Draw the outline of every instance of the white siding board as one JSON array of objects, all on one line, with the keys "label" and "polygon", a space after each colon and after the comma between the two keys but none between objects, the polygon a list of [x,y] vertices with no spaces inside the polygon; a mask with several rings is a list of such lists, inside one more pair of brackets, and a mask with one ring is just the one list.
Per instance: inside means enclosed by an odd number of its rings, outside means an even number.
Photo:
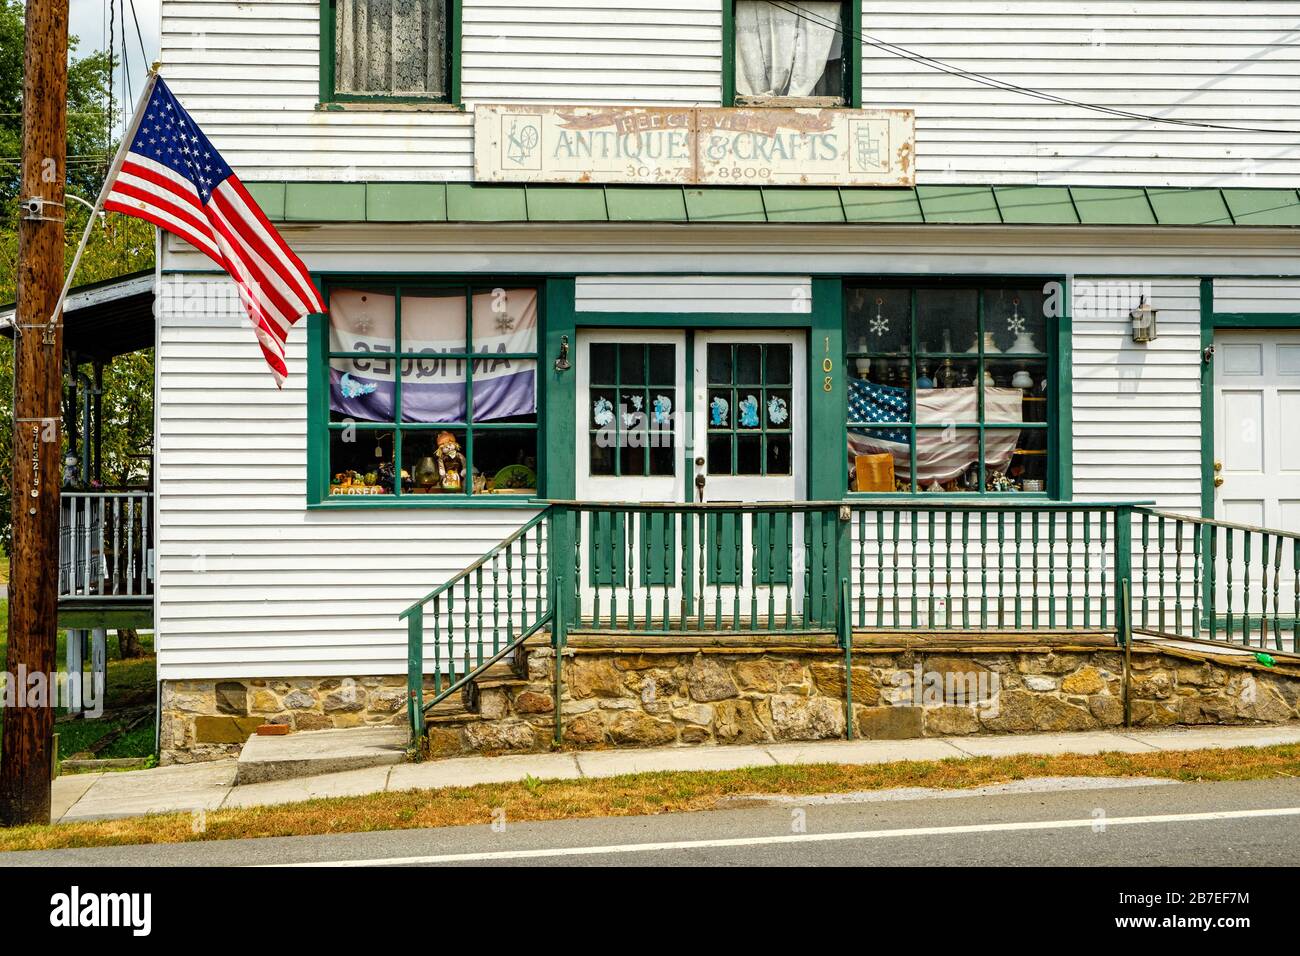
[{"label": "white siding board", "polygon": [[811,279],[806,276],[579,276],[575,282],[575,308],[578,313],[627,312],[708,313],[771,313],[807,311],[811,302]]},{"label": "white siding board", "polygon": [[[1199,281],[1195,279],[1123,279],[1149,288],[1151,300],[1159,310],[1159,337],[1145,346],[1131,342],[1128,314],[1094,316],[1073,314],[1073,491],[1076,500],[1154,499],[1159,507],[1200,513],[1200,390]],[[1103,276],[1078,277],[1083,281],[1102,283],[1113,280]],[[1176,425],[1174,435],[1163,430]]]},{"label": "white siding board", "polygon": [[[1100,0],[1063,4],[1031,0],[1002,3],[920,0],[907,5],[871,0],[863,3],[862,33],[1000,80],[1096,104],[1177,119],[1263,126],[1280,132],[1244,133],[1189,128],[1103,115],[971,83],[863,44],[864,105],[917,110],[917,174],[922,182],[1126,184],[1201,186],[1232,185],[1287,186],[1300,172],[1294,132],[1300,132],[1300,104],[1294,79],[1300,72],[1300,20],[1293,4]],[[169,81],[244,179],[466,180],[472,176],[472,115],[457,112],[317,111],[319,4],[310,0],[162,0],[162,58]],[[721,102],[721,6],[717,1],[463,0],[461,98],[468,107],[485,102],[709,106]]]},{"label": "white siding board", "polygon": [[1300,313],[1300,279],[1270,279],[1216,278],[1213,283],[1214,299],[1214,311],[1223,313]]}]

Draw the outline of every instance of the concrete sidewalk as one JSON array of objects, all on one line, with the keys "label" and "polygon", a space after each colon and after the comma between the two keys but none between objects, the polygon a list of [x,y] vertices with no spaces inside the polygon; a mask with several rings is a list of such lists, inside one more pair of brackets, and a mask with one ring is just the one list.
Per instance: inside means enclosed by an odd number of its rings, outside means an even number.
[{"label": "concrete sidewalk", "polygon": [[308,777],[235,786],[236,760],[230,760],[126,772],[83,774],[60,777],[54,782],[53,823],[162,813],[282,804],[317,798],[519,781],[527,776],[543,779],[599,778],[652,771],[720,770],[756,766],[831,763],[862,765],[903,761],[1036,754],[1174,751],[1300,743],[1300,724],[1291,726],[1201,728],[887,740],[795,742],[757,745],[576,752],[444,759],[424,763],[374,767]]}]

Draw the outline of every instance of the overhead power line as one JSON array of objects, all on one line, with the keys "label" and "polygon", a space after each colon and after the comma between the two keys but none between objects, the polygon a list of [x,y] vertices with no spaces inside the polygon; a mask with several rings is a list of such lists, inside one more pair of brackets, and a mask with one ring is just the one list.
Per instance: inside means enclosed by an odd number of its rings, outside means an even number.
[{"label": "overhead power line", "polygon": [[1169,118],[1081,101],[1022,86],[984,74],[965,69],[875,37],[845,28],[839,21],[826,18],[776,0],[766,0],[769,4],[794,15],[810,23],[829,28],[840,35],[926,67],[988,87],[1031,97],[1057,104],[1144,122],[1238,132],[1300,135],[1300,130],[1290,129],[1254,127]]}]

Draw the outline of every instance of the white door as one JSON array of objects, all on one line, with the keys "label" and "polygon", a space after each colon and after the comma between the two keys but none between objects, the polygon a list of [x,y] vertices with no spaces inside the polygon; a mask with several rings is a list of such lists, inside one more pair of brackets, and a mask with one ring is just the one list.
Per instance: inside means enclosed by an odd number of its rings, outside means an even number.
[{"label": "white door", "polygon": [[[807,409],[805,333],[792,331],[711,331],[695,333],[693,365],[693,429],[692,456],[694,500],[713,503],[793,502],[805,498]],[[803,591],[804,516],[760,513],[737,517],[713,515],[706,518],[701,550],[706,567],[697,575],[705,620],[760,618],[763,604],[776,617],[800,613]]]},{"label": "white door", "polygon": [[[577,437],[575,487],[578,501],[637,504],[657,502],[680,503],[686,499],[688,416],[682,413],[686,390],[685,331],[676,330],[580,330],[577,334]],[[597,511],[579,515],[579,602],[585,624],[619,626],[633,620],[658,626],[679,612],[682,594],[677,515],[659,515],[637,518],[624,513]]]},{"label": "white door", "polygon": [[1215,335],[1215,449],[1216,477],[1223,479],[1215,490],[1215,516],[1221,520],[1300,533],[1300,442],[1295,439],[1300,423],[1300,332],[1234,332]]},{"label": "white door", "polygon": [[[1300,441],[1295,440],[1300,426],[1300,332],[1224,332],[1215,334],[1214,454],[1215,518],[1228,522],[1300,533]],[[1263,609],[1260,536],[1255,534],[1248,579],[1243,552],[1243,534],[1236,533],[1231,573],[1235,586],[1232,610],[1234,615],[1248,614],[1254,630]],[[1270,555],[1269,616],[1278,612],[1271,594],[1276,590],[1284,609],[1295,590],[1295,572],[1292,549],[1288,544],[1281,555]],[[1216,576],[1216,614],[1221,618],[1228,609],[1226,551],[1222,534],[1218,546],[1220,568]],[[1243,606],[1243,582],[1251,582],[1247,603]],[[1274,583],[1272,569],[1279,556],[1278,580]]]},{"label": "white door", "polygon": [[[600,503],[787,502],[804,498],[806,467],[806,350],[803,332],[694,332],[694,355],[687,356],[684,330],[580,330],[576,336],[577,432],[576,493],[579,501]],[[626,510],[588,509],[578,526],[579,598],[583,626],[669,630],[688,620],[731,626],[801,614],[803,519],[769,513],[742,516],[654,513],[639,516]],[[687,395],[688,372],[695,383]]]}]

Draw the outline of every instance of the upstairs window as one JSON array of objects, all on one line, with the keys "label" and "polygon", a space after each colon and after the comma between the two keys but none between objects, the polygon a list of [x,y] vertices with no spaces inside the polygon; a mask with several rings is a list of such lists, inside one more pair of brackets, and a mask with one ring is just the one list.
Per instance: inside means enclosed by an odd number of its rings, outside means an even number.
[{"label": "upstairs window", "polygon": [[779,105],[849,105],[851,100],[850,58],[845,54],[853,45],[846,41],[849,4],[834,0],[735,0],[733,9],[734,65],[734,106]]},{"label": "upstairs window", "polygon": [[413,101],[450,102],[451,97],[452,0],[331,0],[330,37],[323,35],[322,52],[332,47],[331,84],[323,93],[326,100],[356,100],[389,99]]}]

